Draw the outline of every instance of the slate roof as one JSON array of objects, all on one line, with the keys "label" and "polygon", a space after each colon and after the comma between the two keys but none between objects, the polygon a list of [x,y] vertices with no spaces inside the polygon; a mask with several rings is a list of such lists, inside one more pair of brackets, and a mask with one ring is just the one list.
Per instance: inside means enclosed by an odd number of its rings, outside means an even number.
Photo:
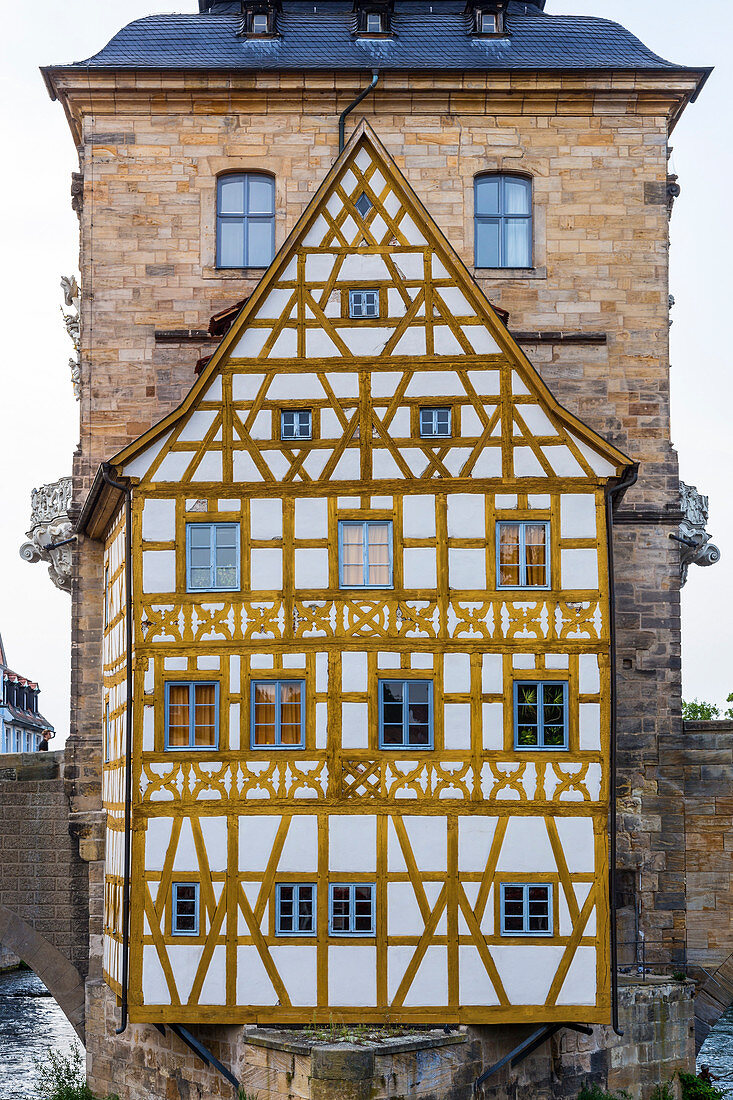
[{"label": "slate roof", "polygon": [[511,2],[508,19],[509,38],[473,38],[467,31],[464,0],[395,0],[392,39],[356,39],[353,34],[353,6],[350,0],[283,0],[277,38],[256,40],[237,37],[238,16],[225,14],[152,15],[126,25],[97,55],[72,67],[99,69],[223,69],[228,70],[361,69],[366,68],[452,70],[624,69],[668,72],[685,68],[658,57],[630,32],[612,21],[592,17],[552,15],[521,2]]}]

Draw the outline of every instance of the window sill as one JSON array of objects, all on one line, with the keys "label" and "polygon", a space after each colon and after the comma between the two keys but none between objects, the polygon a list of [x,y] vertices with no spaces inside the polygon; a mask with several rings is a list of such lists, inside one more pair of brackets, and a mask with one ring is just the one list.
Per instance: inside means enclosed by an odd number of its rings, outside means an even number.
[{"label": "window sill", "polygon": [[477,279],[512,279],[519,280],[542,279],[547,279],[547,267],[525,268],[488,268],[474,267],[474,274]]},{"label": "window sill", "polygon": [[204,266],[202,270],[202,277],[206,279],[239,280],[250,280],[259,281],[268,267],[241,268],[224,268],[208,267]]}]

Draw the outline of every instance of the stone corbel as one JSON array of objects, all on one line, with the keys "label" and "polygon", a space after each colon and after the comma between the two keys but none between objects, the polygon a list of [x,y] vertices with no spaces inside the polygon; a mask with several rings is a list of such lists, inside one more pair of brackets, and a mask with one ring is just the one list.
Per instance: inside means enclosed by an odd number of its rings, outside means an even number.
[{"label": "stone corbel", "polygon": [[680,482],[680,502],[683,519],[679,526],[679,533],[669,536],[681,545],[680,563],[681,573],[681,585],[684,586],[687,581],[689,566],[693,564],[705,567],[715,564],[720,561],[721,553],[718,547],[711,542],[711,536],[706,530],[708,519],[709,498],[698,493],[696,487]]},{"label": "stone corbel", "polygon": [[29,541],[20,546],[20,557],[30,563],[45,561],[49,564],[49,575],[54,585],[62,591],[71,592],[72,563],[73,527],[68,514],[72,493],[72,477],[65,477],[54,483],[44,485],[32,492],[31,526],[26,535]]}]

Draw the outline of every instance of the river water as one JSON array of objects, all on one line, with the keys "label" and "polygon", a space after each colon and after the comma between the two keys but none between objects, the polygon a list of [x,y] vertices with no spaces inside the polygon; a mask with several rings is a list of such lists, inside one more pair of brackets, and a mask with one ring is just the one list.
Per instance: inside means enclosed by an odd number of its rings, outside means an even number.
[{"label": "river water", "polygon": [[[0,974],[0,1100],[35,1100],[33,1085],[35,1076],[34,1063],[37,1058],[43,1058],[49,1048],[66,1053],[75,1045],[79,1045],[75,1033],[56,1003],[48,994],[40,980],[29,970]],[[697,1065],[707,1064],[727,1100],[733,1100],[733,1008],[719,1020],[700,1052]]]},{"label": "river water", "polygon": [[32,972],[23,970],[0,974],[0,1100],[34,1100],[33,1084],[35,1079],[34,1060],[45,1056],[49,1048],[65,1053],[78,1043],[75,1033],[58,1006],[40,981]]}]

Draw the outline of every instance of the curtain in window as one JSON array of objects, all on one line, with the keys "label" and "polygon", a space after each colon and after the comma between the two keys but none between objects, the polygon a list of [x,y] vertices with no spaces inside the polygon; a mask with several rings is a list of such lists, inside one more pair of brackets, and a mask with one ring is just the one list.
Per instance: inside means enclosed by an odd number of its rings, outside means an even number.
[{"label": "curtain in window", "polygon": [[276,744],[276,714],[277,684],[256,684],[254,692],[254,746],[271,746]]},{"label": "curtain in window", "polygon": [[526,524],[525,532],[526,586],[543,586],[547,585],[546,554],[546,528],[544,524]]},{"label": "curtain in window", "polygon": [[196,746],[215,746],[216,742],[216,685],[212,684],[200,684],[195,686],[195,719],[194,742]]},{"label": "curtain in window", "polygon": [[189,745],[190,730],[189,685],[173,685],[169,686],[168,703],[168,744],[173,747],[184,747]]},{"label": "curtain in window", "polygon": [[346,585],[364,585],[363,535],[363,527],[359,525],[344,524],[341,529],[342,539],[342,583]]},{"label": "curtain in window", "polygon": [[302,704],[300,683],[280,684],[281,696],[281,745],[301,745],[301,710]]},{"label": "curtain in window", "polygon": [[369,524],[368,529],[368,559],[369,563],[368,578],[368,585],[386,586],[390,585],[390,566],[389,527],[385,524]]},{"label": "curtain in window", "polygon": [[503,523],[500,527],[499,546],[500,568],[499,573],[501,586],[519,586],[521,582],[520,524]]}]

